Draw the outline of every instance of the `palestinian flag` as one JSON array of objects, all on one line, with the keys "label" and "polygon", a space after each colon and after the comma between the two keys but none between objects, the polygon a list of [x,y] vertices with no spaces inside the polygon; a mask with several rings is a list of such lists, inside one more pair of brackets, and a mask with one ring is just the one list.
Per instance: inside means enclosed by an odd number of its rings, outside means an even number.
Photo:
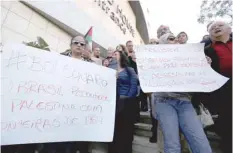
[{"label": "palestinian flag", "polygon": [[87,46],[90,50],[92,53],[92,28],[94,27],[91,27],[85,35],[84,38],[85,38],[87,42]]}]

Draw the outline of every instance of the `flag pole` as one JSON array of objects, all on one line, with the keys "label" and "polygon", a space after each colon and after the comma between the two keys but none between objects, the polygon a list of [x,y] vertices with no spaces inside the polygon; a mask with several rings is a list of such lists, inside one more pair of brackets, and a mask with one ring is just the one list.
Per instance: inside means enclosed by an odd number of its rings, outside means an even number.
[{"label": "flag pole", "polygon": [[87,42],[87,46],[92,53],[92,36],[93,26],[91,26],[87,33],[86,33],[84,37]]}]

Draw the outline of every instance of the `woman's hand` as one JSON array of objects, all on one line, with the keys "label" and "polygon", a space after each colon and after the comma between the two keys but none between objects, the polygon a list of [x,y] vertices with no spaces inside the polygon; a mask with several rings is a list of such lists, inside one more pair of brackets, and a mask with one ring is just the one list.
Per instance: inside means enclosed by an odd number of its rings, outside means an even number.
[{"label": "woman's hand", "polygon": [[212,59],[210,57],[206,56],[207,62],[210,66],[212,62]]}]

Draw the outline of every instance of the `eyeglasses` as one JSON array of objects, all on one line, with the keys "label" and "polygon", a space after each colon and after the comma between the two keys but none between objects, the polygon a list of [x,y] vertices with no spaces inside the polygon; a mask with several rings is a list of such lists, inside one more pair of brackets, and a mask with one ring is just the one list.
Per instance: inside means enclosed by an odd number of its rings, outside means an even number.
[{"label": "eyeglasses", "polygon": [[73,41],[72,44],[78,45],[79,43],[81,46],[85,46],[85,43],[77,41]]},{"label": "eyeglasses", "polygon": [[168,40],[173,41],[176,39],[173,37],[170,38],[168,38]]}]

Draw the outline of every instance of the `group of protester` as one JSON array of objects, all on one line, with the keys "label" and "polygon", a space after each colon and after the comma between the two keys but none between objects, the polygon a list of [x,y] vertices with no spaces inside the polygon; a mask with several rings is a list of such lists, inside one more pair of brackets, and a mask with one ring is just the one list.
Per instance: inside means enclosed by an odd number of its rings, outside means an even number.
[{"label": "group of protester", "polygon": [[[125,45],[119,45],[115,48],[108,48],[108,54],[106,58],[102,60],[100,56],[100,48],[94,47],[91,53],[86,47],[86,40],[81,36],[77,36],[71,39],[70,50],[60,54],[81,60],[91,62],[117,70],[117,92],[115,125],[113,142],[108,143],[108,153],[132,153],[132,146],[134,130],[134,123],[138,122],[140,110],[145,112],[148,108],[147,97],[149,97],[151,105],[151,114],[153,127],[152,130],[153,134],[150,140],[152,142],[157,142],[157,125],[161,127],[164,139],[164,153],[181,153],[181,148],[179,134],[180,130],[183,133],[191,149],[192,153],[213,153],[201,123],[197,117],[196,108],[201,101],[208,109],[211,113],[219,116],[214,125],[214,130],[221,138],[221,148],[224,153],[232,153],[232,99],[231,95],[232,91],[232,46],[231,29],[229,25],[223,22],[217,21],[209,24],[207,28],[209,35],[204,36],[202,42],[205,43],[205,52],[208,62],[214,70],[224,76],[230,78],[226,84],[216,91],[209,93],[177,93],[173,92],[165,93],[144,93],[140,88],[140,83],[138,79],[137,72],[136,60],[133,43],[132,41],[127,41]],[[44,143],[40,153],[76,153],[77,149],[81,153],[88,153],[88,142],[61,142],[57,143]],[[181,31],[176,37],[171,31],[169,27],[163,25],[158,28],[157,33],[158,39],[151,39],[149,44],[153,45],[166,44],[183,44],[187,43],[188,37],[187,33]],[[25,144],[23,145],[17,145],[1,146],[2,153],[32,153],[36,150],[37,144]],[[141,101],[141,107],[138,106]]]}]

